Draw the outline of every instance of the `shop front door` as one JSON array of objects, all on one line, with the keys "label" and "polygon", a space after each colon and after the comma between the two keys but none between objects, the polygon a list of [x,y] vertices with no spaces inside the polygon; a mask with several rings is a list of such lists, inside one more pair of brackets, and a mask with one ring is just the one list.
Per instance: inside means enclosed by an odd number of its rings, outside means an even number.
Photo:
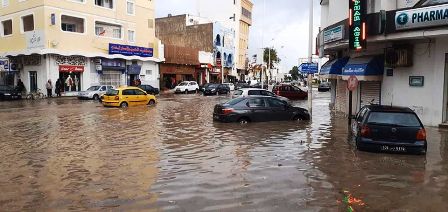
[{"label": "shop front door", "polygon": [[30,71],[29,74],[30,90],[30,92],[34,92],[37,91],[37,72],[35,71]]}]

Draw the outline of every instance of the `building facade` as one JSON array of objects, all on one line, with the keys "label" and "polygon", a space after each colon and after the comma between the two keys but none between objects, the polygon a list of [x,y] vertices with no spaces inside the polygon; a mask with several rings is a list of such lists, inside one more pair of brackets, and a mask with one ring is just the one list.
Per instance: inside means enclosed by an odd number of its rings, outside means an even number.
[{"label": "building facade", "polygon": [[250,28],[252,24],[252,15],[253,3],[249,0],[238,0],[234,1],[235,5],[235,30],[236,34],[235,45],[235,51],[236,55],[235,66],[236,71],[239,79],[244,81],[247,74],[249,57],[248,53],[249,43]]},{"label": "building facade", "polygon": [[142,83],[158,87],[159,68],[157,63],[163,60],[163,47],[160,41],[155,37],[154,16],[154,1],[138,0],[119,1],[115,0],[74,0],[52,1],[43,0],[27,1],[3,0],[0,9],[0,57],[9,63],[8,69],[3,71],[3,83],[14,85],[19,77],[24,83],[27,91],[44,90],[46,81],[50,79],[54,83],[60,78],[64,85],[64,90],[67,95],[86,89],[92,85],[104,84],[118,86],[131,84],[135,80],[140,79]]},{"label": "building facade", "polygon": [[230,81],[234,79],[231,75],[231,71],[234,66],[234,60],[235,50],[234,46],[235,32],[231,29],[225,27],[218,22],[214,22],[206,18],[185,14],[187,15],[171,16],[156,19],[156,36],[161,39],[165,47],[165,53],[166,61],[160,64],[161,76],[161,84],[165,88],[169,89],[174,87],[180,81],[196,81],[200,84],[211,82],[217,83],[222,81],[223,76],[225,81]]},{"label": "building facade", "polygon": [[[379,0],[353,1],[356,5],[351,5],[349,0],[321,0],[321,20],[322,30],[319,35],[318,44],[321,56],[327,56],[332,59],[321,68],[321,77],[330,79],[332,83],[332,102],[335,110],[348,114],[349,98],[348,84],[357,83],[352,93],[353,115],[365,104],[377,104],[410,107],[419,115],[425,125],[436,126],[448,122],[448,33],[446,29],[448,17],[448,1],[432,0],[399,0],[395,1]],[[360,9],[360,17],[356,16],[348,17],[347,13],[356,15],[356,9]],[[361,27],[357,29],[355,25],[357,20],[361,20]]]}]

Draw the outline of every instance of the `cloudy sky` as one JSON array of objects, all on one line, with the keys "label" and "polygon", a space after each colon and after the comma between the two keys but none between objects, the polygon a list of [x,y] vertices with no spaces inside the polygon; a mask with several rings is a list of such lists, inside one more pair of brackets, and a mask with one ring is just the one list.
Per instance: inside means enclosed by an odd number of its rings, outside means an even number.
[{"label": "cloudy sky", "polygon": [[[258,53],[262,47],[262,39],[265,47],[269,46],[273,46],[279,51],[279,55],[282,60],[281,66],[285,71],[291,69],[291,67],[298,64],[299,58],[306,58],[308,53],[308,32],[309,0],[252,0],[254,4],[253,15],[253,24],[250,30],[249,52],[251,56]],[[164,17],[170,14],[175,15],[186,14],[196,14],[199,9],[200,15],[204,17],[208,17],[214,20],[224,21],[228,22],[233,13],[230,13],[233,0],[159,0],[156,5],[156,17]],[[318,27],[320,23],[320,12],[319,1],[314,0],[314,9],[314,33],[317,34]],[[264,10],[263,1],[266,5]]]}]

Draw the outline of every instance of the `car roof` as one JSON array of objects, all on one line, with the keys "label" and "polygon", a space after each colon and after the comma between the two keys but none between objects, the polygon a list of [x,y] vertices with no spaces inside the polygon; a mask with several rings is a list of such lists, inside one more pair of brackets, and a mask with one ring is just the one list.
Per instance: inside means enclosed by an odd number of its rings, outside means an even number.
[{"label": "car roof", "polygon": [[119,87],[115,90],[120,90],[131,89],[135,89],[142,90],[140,88],[133,86],[121,86]]},{"label": "car roof", "polygon": [[265,89],[257,88],[240,88],[242,89],[238,89],[243,91],[256,90],[263,90],[267,91]]},{"label": "car roof", "polygon": [[364,107],[367,108],[371,111],[374,112],[398,112],[411,113],[415,113],[413,110],[407,107],[392,106],[382,105],[369,105]]}]

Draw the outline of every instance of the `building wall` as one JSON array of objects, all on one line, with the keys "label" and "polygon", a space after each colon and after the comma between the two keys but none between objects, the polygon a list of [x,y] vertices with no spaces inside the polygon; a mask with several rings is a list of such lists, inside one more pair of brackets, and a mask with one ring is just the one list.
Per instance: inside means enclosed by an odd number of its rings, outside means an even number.
[{"label": "building wall", "polygon": [[[414,44],[414,66],[394,69],[394,76],[390,77],[384,76],[382,91],[383,105],[405,106],[414,109],[420,117],[425,125],[436,126],[443,122],[444,110],[444,101],[445,91],[441,88],[445,88],[445,54],[447,53],[448,45],[447,37],[442,37],[434,40],[435,42],[428,44],[426,40]],[[425,82],[424,87],[409,87],[409,76],[425,76]]]},{"label": "building wall", "polygon": [[252,13],[253,5],[252,1],[246,0],[240,0],[240,5],[236,4],[238,9],[237,12],[238,15],[236,16],[238,21],[236,24],[238,25],[235,30],[236,34],[235,43],[235,53],[236,57],[235,64],[236,69],[242,69],[242,70],[246,69],[246,59],[248,55],[248,50],[250,31],[250,27],[252,24],[252,19],[242,15],[242,8],[246,9]]}]

